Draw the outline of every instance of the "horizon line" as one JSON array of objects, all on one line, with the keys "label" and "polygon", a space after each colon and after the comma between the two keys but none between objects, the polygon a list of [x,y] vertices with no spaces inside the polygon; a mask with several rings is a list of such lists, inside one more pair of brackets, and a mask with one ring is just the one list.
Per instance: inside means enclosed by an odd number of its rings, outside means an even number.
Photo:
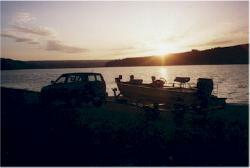
[{"label": "horizon line", "polygon": [[165,56],[163,57],[175,54],[177,54],[189,52],[194,50],[201,51],[209,50],[219,48],[224,48],[238,46],[245,45],[249,45],[249,41],[248,43],[243,43],[235,45],[225,46],[223,47],[219,46],[205,49],[201,50],[193,48],[193,49],[181,52],[177,52],[165,54],[159,55],[151,55],[145,56],[147,55],[141,56],[129,57],[117,59],[94,59],[90,60],[92,59],[72,60],[65,60],[67,59],[63,60],[24,60],[14,59],[6,57],[1,57],[1,59],[9,59],[17,61],[23,61],[27,62],[36,61],[105,61],[118,60],[122,60],[132,58],[149,57],[154,57]]}]

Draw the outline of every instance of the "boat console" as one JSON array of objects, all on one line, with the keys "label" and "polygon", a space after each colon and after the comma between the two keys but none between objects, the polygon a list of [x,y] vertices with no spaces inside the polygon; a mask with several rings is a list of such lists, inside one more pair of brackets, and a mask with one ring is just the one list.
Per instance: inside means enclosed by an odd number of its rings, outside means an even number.
[{"label": "boat console", "polygon": [[140,85],[144,82],[143,81],[142,79],[134,79],[134,75],[130,75],[130,79],[129,83],[131,84]]},{"label": "boat console", "polygon": [[156,77],[154,76],[150,77],[152,78],[152,81],[151,86],[157,88],[163,88],[165,83],[166,83],[166,80],[162,78],[161,78],[157,80],[156,81]]},{"label": "boat console", "polygon": [[[181,88],[184,88],[189,81],[190,81],[190,77],[177,77],[174,79],[174,83],[175,82],[179,82]],[[173,88],[175,85],[173,82]],[[189,85],[188,83],[189,87],[192,87]]]},{"label": "boat console", "polygon": [[174,81],[176,82],[185,83],[189,82],[190,81],[190,77],[176,77]]},{"label": "boat console", "polygon": [[[122,82],[125,83],[136,85],[140,85],[143,84],[143,80],[141,79],[134,79],[134,75],[130,75],[130,80],[127,82]],[[116,80],[114,81],[118,82],[121,82],[122,76],[123,75],[119,75],[119,77],[114,79]]]}]

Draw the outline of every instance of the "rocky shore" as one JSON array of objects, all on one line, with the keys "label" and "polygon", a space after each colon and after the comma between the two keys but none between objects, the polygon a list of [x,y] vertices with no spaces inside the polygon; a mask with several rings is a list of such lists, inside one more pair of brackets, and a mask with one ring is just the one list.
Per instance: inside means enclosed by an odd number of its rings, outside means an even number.
[{"label": "rocky shore", "polygon": [[84,105],[80,107],[74,107],[62,104],[51,107],[45,107],[39,103],[39,93],[25,90],[6,88],[1,87],[1,130],[2,134],[1,143],[2,148],[1,153],[2,166],[248,166],[248,105],[227,104],[224,109],[216,109],[204,112],[196,112],[174,111],[162,112],[155,117],[143,109],[134,106],[130,106],[121,102],[109,102],[100,107],[95,107],[91,105]]}]

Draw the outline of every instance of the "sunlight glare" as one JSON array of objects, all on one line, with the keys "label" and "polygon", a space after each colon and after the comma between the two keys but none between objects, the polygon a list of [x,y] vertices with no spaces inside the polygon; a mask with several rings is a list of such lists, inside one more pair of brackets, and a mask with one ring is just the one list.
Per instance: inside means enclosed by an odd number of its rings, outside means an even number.
[{"label": "sunlight glare", "polygon": [[167,69],[163,67],[161,67],[160,70],[160,75],[165,78],[167,77]]},{"label": "sunlight glare", "polygon": [[164,56],[164,55],[169,53],[169,49],[167,45],[162,45],[162,44],[158,46],[157,45],[156,54],[159,55]]},{"label": "sunlight glare", "polygon": [[156,48],[154,54],[160,56],[164,57],[168,54],[170,54],[174,52],[178,51],[178,48],[175,46],[171,44],[166,44],[166,43],[164,44],[160,44],[155,47]]}]

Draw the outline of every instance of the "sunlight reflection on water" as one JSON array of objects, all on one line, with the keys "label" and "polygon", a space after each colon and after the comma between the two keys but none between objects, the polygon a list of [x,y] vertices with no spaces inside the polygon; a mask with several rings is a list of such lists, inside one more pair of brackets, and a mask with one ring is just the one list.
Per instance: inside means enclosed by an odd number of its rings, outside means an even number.
[{"label": "sunlight reflection on water", "polygon": [[165,67],[161,67],[160,69],[160,73],[163,78],[167,78],[167,68]]}]

